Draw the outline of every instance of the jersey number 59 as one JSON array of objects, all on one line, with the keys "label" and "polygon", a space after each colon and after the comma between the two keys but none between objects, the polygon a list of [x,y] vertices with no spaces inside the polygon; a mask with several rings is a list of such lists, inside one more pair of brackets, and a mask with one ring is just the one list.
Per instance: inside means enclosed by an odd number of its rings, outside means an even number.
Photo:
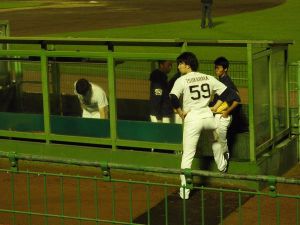
[{"label": "jersey number 59", "polygon": [[189,86],[189,88],[191,95],[191,99],[196,100],[202,98],[200,97],[206,98],[210,98],[210,89],[209,84],[205,83],[204,83],[199,86],[200,85],[193,85]]}]

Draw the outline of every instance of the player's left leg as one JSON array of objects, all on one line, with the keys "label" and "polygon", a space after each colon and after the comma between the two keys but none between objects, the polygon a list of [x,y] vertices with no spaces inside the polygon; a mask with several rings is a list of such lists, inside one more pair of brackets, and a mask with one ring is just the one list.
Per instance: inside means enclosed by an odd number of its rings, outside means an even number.
[{"label": "player's left leg", "polygon": [[[185,119],[183,129],[183,150],[181,164],[181,169],[190,169],[192,165],[192,162],[196,152],[196,148],[197,144],[203,125],[203,119],[193,118],[192,112],[190,112]],[[186,184],[186,180],[184,175],[180,175],[181,183],[180,193],[180,197],[183,198],[188,199],[189,197],[190,190],[185,188]]]},{"label": "player's left leg", "polygon": [[223,153],[222,152],[222,147],[220,143],[219,142],[215,142],[212,144],[212,148],[215,162],[219,171],[221,171],[221,172],[225,170],[227,166],[228,162],[225,158]]},{"label": "player's left leg", "polygon": [[217,127],[216,131],[218,140],[217,138],[217,141],[221,144],[222,152],[223,153],[228,152],[227,137],[227,135],[228,129],[232,121],[232,116],[228,116],[227,118],[222,117],[221,114],[217,114],[215,117],[216,119]]},{"label": "player's left leg", "polygon": [[217,165],[218,170],[222,172],[226,172],[228,165],[229,156],[229,152],[227,142],[227,134],[228,128],[232,120],[232,117],[230,116],[226,118],[222,118],[221,114],[216,114],[215,117],[217,128],[215,132],[217,137],[216,142],[213,143],[212,148],[214,156],[214,159]]}]

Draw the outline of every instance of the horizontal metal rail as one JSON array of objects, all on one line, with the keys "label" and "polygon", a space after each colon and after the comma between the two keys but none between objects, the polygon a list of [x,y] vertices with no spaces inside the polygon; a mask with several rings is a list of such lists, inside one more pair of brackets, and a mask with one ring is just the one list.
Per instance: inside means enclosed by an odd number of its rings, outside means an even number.
[{"label": "horizontal metal rail", "polygon": [[140,39],[108,38],[62,38],[40,37],[1,37],[0,40],[1,43],[16,44],[38,44],[42,46],[46,46],[48,44],[53,44],[76,45],[104,45],[111,46],[109,45],[126,46],[151,46],[172,47],[176,47],[181,46],[185,44],[193,46],[219,45],[222,46],[235,46],[239,47],[244,46],[244,47],[248,44],[254,44],[277,45],[281,45],[292,44],[295,42],[291,40],[276,41],[268,40],[198,40],[176,39]]},{"label": "horizontal metal rail", "polygon": [[102,162],[96,161],[84,161],[73,159],[66,159],[54,157],[47,157],[35,155],[18,154],[16,153],[0,152],[0,157],[5,158],[16,160],[22,160],[42,162],[57,163],[70,165],[87,166],[112,169],[132,170],[142,172],[157,172],[167,174],[188,174],[194,176],[200,176],[218,178],[223,178],[237,180],[253,181],[270,182],[274,183],[295,184],[300,184],[300,179],[280,177],[276,176],[258,175],[227,174],[221,173],[202,170],[188,170],[168,168],[156,167],[139,167],[131,165],[127,165],[115,163]]}]

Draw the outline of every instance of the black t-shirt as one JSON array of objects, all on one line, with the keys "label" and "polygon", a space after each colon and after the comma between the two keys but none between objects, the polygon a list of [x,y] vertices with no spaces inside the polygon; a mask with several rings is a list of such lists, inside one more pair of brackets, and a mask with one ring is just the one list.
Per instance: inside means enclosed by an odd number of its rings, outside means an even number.
[{"label": "black t-shirt", "polygon": [[[221,77],[220,76],[219,81],[226,85],[229,90],[230,88],[230,91],[226,98],[226,102],[228,103],[229,107],[233,102],[234,101],[240,102],[240,98],[239,97],[236,93],[238,93],[238,89],[237,88],[231,79],[230,76],[226,75],[225,75]],[[220,97],[216,94],[215,93],[213,101],[210,104],[210,106],[212,106],[216,103],[219,98]]]},{"label": "black t-shirt", "polygon": [[[230,130],[234,132],[244,132],[248,130],[248,122],[243,112],[241,103],[232,111],[231,115],[233,119],[231,124],[231,128]],[[219,78],[219,80],[224,84],[231,90],[231,93],[228,95],[226,100],[229,105],[230,106],[234,100],[235,101],[240,102],[240,98],[234,93],[238,93],[238,89],[237,88],[231,79],[229,75],[225,75]],[[212,106],[216,103],[220,96],[216,95],[215,95],[213,100],[210,105],[211,106]]]},{"label": "black t-shirt", "polygon": [[167,75],[163,72],[157,69],[150,74],[150,83],[151,81],[150,88],[150,114],[156,116],[159,120],[163,117],[170,117],[173,111],[170,103],[169,94],[168,79]]},{"label": "black t-shirt", "polygon": [[168,90],[170,93],[172,89],[176,80],[181,76],[180,72],[178,72],[174,74],[173,77],[169,80],[168,85]]}]

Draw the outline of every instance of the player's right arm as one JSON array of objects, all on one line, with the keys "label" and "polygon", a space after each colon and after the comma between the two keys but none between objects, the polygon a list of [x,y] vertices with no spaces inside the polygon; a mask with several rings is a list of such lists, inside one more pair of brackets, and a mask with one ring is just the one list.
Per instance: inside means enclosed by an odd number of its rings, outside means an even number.
[{"label": "player's right arm", "polygon": [[170,93],[170,96],[171,104],[176,113],[183,119],[184,119],[188,112],[183,111],[180,105],[179,97],[180,99],[180,97],[183,93],[184,88],[181,79],[177,79]]},{"label": "player's right arm", "polygon": [[175,94],[170,94],[171,104],[175,112],[176,113],[183,119],[184,119],[188,112],[183,111],[180,105],[180,102],[178,98]]}]

